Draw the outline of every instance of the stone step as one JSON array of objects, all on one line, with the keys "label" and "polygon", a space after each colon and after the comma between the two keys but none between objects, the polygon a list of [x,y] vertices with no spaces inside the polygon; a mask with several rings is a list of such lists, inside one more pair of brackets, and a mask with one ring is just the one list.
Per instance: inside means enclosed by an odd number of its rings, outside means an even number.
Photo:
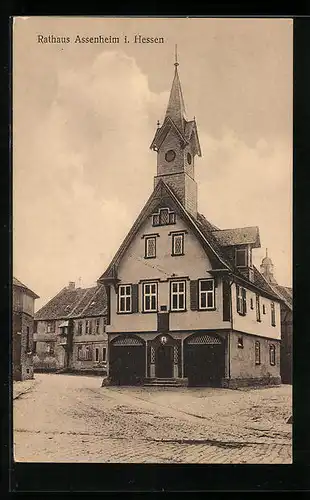
[{"label": "stone step", "polygon": [[148,386],[169,387],[183,387],[188,385],[188,380],[184,378],[185,379],[167,378],[148,378],[144,380],[144,386]]}]

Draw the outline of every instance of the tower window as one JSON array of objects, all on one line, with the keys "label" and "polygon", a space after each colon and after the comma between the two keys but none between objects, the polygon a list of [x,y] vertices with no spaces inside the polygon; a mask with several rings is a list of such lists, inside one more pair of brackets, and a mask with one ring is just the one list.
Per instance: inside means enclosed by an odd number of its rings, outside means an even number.
[{"label": "tower window", "polygon": [[192,157],[190,153],[187,153],[187,161],[190,166],[192,162]]},{"label": "tower window", "polygon": [[176,155],[175,151],[174,150],[170,150],[166,152],[165,157],[166,161],[169,162],[173,161],[175,159]]}]

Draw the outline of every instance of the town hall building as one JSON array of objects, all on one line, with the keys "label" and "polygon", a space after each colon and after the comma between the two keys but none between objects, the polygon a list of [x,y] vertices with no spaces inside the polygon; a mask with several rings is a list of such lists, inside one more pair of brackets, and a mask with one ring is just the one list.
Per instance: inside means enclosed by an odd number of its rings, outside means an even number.
[{"label": "town hall building", "polygon": [[175,71],[167,109],[163,123],[158,125],[151,147],[157,158],[157,174],[154,179],[154,190],[108,267],[97,282],[105,286],[107,302],[108,368],[110,384],[166,384],[197,386],[239,387],[243,385],[280,383],[280,342],[281,338],[280,299],[266,279],[253,264],[252,254],[260,245],[259,227],[220,229],[207,220],[198,210],[195,158],[202,155],[196,121],[187,119],[178,71],[178,63],[175,61]]}]

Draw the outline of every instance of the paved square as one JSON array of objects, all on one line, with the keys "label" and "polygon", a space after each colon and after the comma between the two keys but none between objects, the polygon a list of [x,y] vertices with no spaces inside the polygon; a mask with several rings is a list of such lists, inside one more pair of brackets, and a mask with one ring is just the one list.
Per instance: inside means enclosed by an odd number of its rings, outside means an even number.
[{"label": "paved square", "polygon": [[15,460],[31,462],[174,463],[222,463],[283,464],[292,463],[292,426],[286,423],[291,414],[291,386],[285,385],[267,388],[235,390],[210,388],[105,387],[101,387],[101,377],[47,374],[35,374],[35,381],[16,382],[13,389],[14,405],[13,415]]}]

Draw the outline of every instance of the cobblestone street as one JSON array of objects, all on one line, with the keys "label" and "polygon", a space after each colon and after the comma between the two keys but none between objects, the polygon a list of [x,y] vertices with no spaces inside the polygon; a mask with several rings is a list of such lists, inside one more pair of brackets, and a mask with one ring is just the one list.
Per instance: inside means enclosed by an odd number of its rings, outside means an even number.
[{"label": "cobblestone street", "polygon": [[285,385],[267,388],[237,390],[205,388],[101,387],[101,377],[47,374],[35,374],[35,381],[14,383],[14,408],[13,415],[15,460],[31,462],[64,462],[201,463],[224,463],[283,464],[292,463],[291,443],[292,426],[286,423],[291,414],[291,386]]}]

